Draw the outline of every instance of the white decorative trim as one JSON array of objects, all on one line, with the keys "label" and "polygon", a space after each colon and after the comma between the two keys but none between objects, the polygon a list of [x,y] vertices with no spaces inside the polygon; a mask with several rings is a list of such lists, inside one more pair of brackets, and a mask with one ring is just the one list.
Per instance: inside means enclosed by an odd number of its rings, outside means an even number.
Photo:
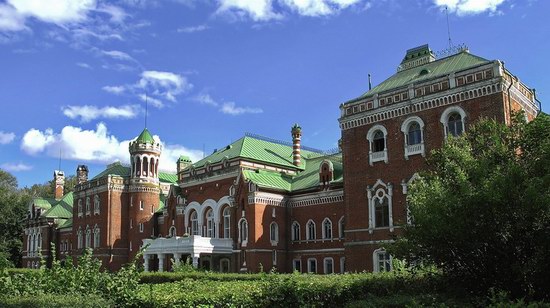
[{"label": "white decorative trim", "polygon": [[[372,166],[374,162],[383,161],[387,164],[388,163],[387,146],[387,137],[388,133],[385,127],[379,124],[372,126],[369,130],[367,134],[367,139],[369,142],[369,164]],[[371,150],[373,149],[374,133],[380,130],[384,136],[384,148],[382,151],[374,152]]]},{"label": "white decorative trim", "polygon": [[270,193],[255,191],[248,194],[248,203],[251,204],[264,204],[274,206],[284,207],[287,201],[286,197],[281,195]]},{"label": "white decorative trim", "polygon": [[392,266],[392,256],[387,253],[383,248],[379,248],[379,249],[374,250],[373,255],[373,272],[380,272],[380,270],[378,260],[378,255],[383,254],[385,254],[389,256],[390,271],[393,269]]},{"label": "white decorative trim", "polygon": [[445,138],[447,138],[448,132],[448,124],[449,116],[453,113],[457,113],[461,115],[462,131],[464,134],[465,130],[465,125],[466,113],[463,109],[458,106],[453,106],[446,108],[441,115],[440,120],[440,121],[443,125],[444,134]]},{"label": "white decorative trim", "polygon": [[[388,198],[388,208],[389,224],[389,228],[390,232],[394,232],[392,206],[393,186],[390,182],[386,185],[381,179],[378,179],[375,184],[371,187],[367,188],[368,201],[369,225],[369,233],[373,233],[373,230],[379,228],[376,228],[375,215],[375,210],[374,199],[377,198],[381,202],[384,198]],[[382,186],[379,188],[377,187]]]},{"label": "white decorative trim", "polygon": [[297,207],[312,206],[324,204],[343,202],[344,200],[344,195],[343,190],[339,190],[329,191],[325,191],[320,193],[318,192],[311,194],[288,198],[288,207]]},{"label": "white decorative trim", "polygon": [[[425,157],[424,134],[424,128],[425,124],[421,118],[417,116],[411,116],[404,121],[401,126],[401,130],[404,135],[404,156],[408,161],[409,156],[417,154],[421,154],[422,157]],[[419,124],[420,128],[420,144],[409,145],[408,136],[410,125],[415,122]]]}]

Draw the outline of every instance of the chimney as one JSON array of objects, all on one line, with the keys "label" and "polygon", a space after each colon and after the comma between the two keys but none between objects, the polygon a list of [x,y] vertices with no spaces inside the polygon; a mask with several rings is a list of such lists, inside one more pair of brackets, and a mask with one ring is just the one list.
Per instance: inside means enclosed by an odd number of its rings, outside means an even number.
[{"label": "chimney", "polygon": [[301,127],[297,124],[296,124],[292,127],[291,131],[293,143],[293,164],[296,166],[300,166],[301,162],[301,152],[300,148],[301,144],[301,138],[302,134],[301,131]]},{"label": "chimney", "polygon": [[65,179],[64,172],[59,170],[55,170],[54,172],[55,192],[55,199],[60,199],[63,197],[64,193],[64,189]]},{"label": "chimney", "polygon": [[77,178],[77,184],[81,184],[88,181],[88,167],[85,165],[78,165],[76,172]]}]

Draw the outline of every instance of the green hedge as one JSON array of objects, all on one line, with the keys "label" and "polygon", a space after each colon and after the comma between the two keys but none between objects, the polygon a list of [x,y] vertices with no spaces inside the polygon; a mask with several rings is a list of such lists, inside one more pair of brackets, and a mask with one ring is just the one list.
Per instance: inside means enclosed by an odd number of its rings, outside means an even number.
[{"label": "green hedge", "polygon": [[114,306],[114,303],[95,295],[80,296],[74,295],[39,294],[30,296],[20,297],[8,296],[10,297],[0,297],[0,307],[18,307],[27,308],[43,307],[47,308],[68,307],[88,308],[97,307],[110,307]]},{"label": "green hedge", "polygon": [[174,272],[151,272],[141,273],[140,278],[140,283],[145,284],[156,284],[181,281],[188,279],[199,280],[222,281],[248,281],[259,280],[268,275],[266,274],[248,274],[226,273],[200,272],[186,272],[182,273]]}]

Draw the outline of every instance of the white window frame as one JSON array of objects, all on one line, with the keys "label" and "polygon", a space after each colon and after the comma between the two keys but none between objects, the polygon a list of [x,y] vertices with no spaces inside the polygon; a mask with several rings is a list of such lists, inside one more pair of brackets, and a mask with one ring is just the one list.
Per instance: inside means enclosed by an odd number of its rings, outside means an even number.
[{"label": "white window frame", "polygon": [[380,248],[373,251],[373,271],[376,272],[386,272],[385,268],[381,271],[380,265],[379,258],[380,255],[384,255],[388,256],[389,261],[390,271],[394,270],[393,269],[392,263],[393,259],[391,255],[386,252],[383,248]]},{"label": "white window frame", "polygon": [[206,232],[206,237],[214,238],[215,236],[215,226],[214,215],[214,211],[211,207],[206,213]]},{"label": "white window frame", "polygon": [[[393,186],[390,182],[386,185],[381,179],[378,179],[374,186],[370,187],[370,185],[367,190],[368,201],[369,217],[369,233],[373,233],[373,229],[385,229],[389,228],[390,232],[394,232],[393,217],[392,202],[393,190]],[[389,226],[385,227],[375,228],[376,224],[375,217],[376,213],[375,210],[375,198],[381,201],[386,197],[388,201],[388,206]]]},{"label": "white window frame", "polygon": [[144,204],[143,200],[140,200],[140,210],[143,211],[144,209]]},{"label": "white window frame", "polygon": [[100,199],[99,195],[96,194],[94,197],[94,215],[96,214],[100,214]]},{"label": "white window frame", "polygon": [[[317,273],[317,259],[315,258],[309,258],[308,257],[307,262],[308,273]],[[312,260],[314,265],[315,263],[315,271],[312,271],[311,267],[312,263],[311,264]]]},{"label": "white window frame", "polygon": [[144,231],[144,223],[140,222],[139,225],[139,233],[143,233]]},{"label": "white window frame", "polygon": [[248,229],[248,223],[246,219],[245,218],[241,218],[238,225],[238,231],[239,233],[238,240],[241,244],[242,247],[246,247],[247,245],[249,234],[248,235],[249,230]]},{"label": "white window frame", "polygon": [[[325,274],[333,274],[335,272],[334,269],[334,259],[331,257],[327,257],[323,259],[324,273]],[[332,271],[330,272],[328,272],[328,261],[330,261],[332,269]]]},{"label": "white window frame", "polygon": [[270,225],[270,242],[272,246],[276,246],[278,244],[279,238],[279,228],[277,223],[276,222],[272,222]]},{"label": "white window frame", "polygon": [[292,241],[300,241],[301,234],[300,233],[300,224],[296,221],[294,221],[292,225],[292,228],[291,233],[292,231],[291,237]]},{"label": "white window frame", "polygon": [[340,273],[343,273],[341,274],[345,273],[345,257],[340,257]]},{"label": "white window frame", "polygon": [[78,199],[78,200],[77,204],[78,203],[77,207],[78,213],[78,217],[82,217],[83,215],[83,210],[82,199]]},{"label": "white window frame", "polygon": [[198,221],[198,213],[197,211],[193,211],[190,215],[191,233],[191,235],[196,236],[200,235],[200,231]]},{"label": "white window frame", "polygon": [[[309,241],[315,241],[316,239],[316,226],[315,222],[311,219],[306,223],[306,240]],[[311,234],[310,225],[313,225],[313,234]]]},{"label": "white window frame", "polygon": [[100,230],[98,226],[96,225],[94,228],[94,232],[93,248],[99,248],[100,246]]},{"label": "white window frame", "polygon": [[85,238],[85,248],[87,248],[91,247],[91,231],[89,227],[89,226],[86,227]]},{"label": "white window frame", "polygon": [[[386,129],[384,126],[377,124],[370,128],[367,134],[367,139],[369,142],[369,164],[372,166],[374,162],[384,161],[387,165],[388,161],[387,137],[388,134]],[[377,131],[381,131],[384,136],[384,151],[374,152],[372,150],[373,148],[374,136]]]},{"label": "white window frame", "polygon": [[[302,264],[301,259],[293,259],[293,271],[299,271],[301,274],[302,270]],[[300,263],[299,264],[299,268],[296,268],[296,262]]]},{"label": "white window frame", "polygon": [[[323,220],[322,225],[322,238],[325,240],[332,240],[333,236],[333,234],[332,221],[327,217]],[[326,225],[328,221],[329,230],[327,230]],[[330,234],[326,234],[329,233],[326,231],[330,231]]]},{"label": "white window frame", "polygon": [[90,215],[91,213],[91,201],[90,197],[86,197],[85,208],[85,212],[86,216]]},{"label": "white window frame", "polygon": [[176,228],[175,226],[171,226],[169,230],[168,235],[170,237],[176,237]]},{"label": "white window frame", "polygon": [[[425,158],[425,146],[424,129],[425,125],[423,121],[419,116],[413,116],[408,118],[403,122],[401,126],[401,130],[404,135],[404,157],[408,160],[410,156],[415,155],[420,155]],[[420,139],[421,139],[419,144],[409,145],[409,141],[408,139],[410,127],[413,123],[417,123],[420,128]]]},{"label": "white window frame", "polygon": [[230,234],[231,234],[230,230],[231,224],[231,216],[230,207],[228,206],[224,208],[223,213],[224,234],[224,238],[231,238]]},{"label": "white window frame", "polygon": [[445,139],[447,139],[449,134],[448,122],[451,114],[456,113],[460,114],[461,118],[462,126],[462,134],[464,134],[466,130],[465,131],[466,126],[465,121],[467,116],[465,111],[461,108],[458,106],[452,106],[445,109],[440,118],[440,122],[442,123],[444,132]]},{"label": "white window frame", "polygon": [[82,249],[83,247],[83,233],[81,227],[79,227],[79,230],[77,232],[77,247],[78,249]]}]

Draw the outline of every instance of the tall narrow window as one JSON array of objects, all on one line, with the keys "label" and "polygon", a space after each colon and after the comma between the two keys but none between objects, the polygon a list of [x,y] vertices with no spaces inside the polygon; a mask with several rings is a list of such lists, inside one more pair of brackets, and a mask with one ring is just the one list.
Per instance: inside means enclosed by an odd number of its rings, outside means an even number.
[{"label": "tall narrow window", "polygon": [[86,230],[85,239],[85,247],[87,248],[91,247],[91,231],[89,227],[87,226]]},{"label": "tall narrow window", "polygon": [[300,239],[300,227],[299,223],[295,221],[292,225],[292,240],[295,241],[299,241]]},{"label": "tall narrow window", "polygon": [[339,231],[339,238],[343,239],[346,236],[344,235],[345,225],[344,216],[342,216],[339,221],[338,228],[339,228],[338,233]]},{"label": "tall narrow window", "polygon": [[315,258],[312,258],[308,259],[308,273],[317,273],[317,260]]},{"label": "tall narrow window", "polygon": [[382,131],[379,130],[374,133],[374,135],[372,145],[372,152],[379,152],[384,151],[385,147],[385,139],[384,135]]},{"label": "tall narrow window", "polygon": [[89,215],[91,210],[91,204],[90,197],[87,197],[86,200],[85,209],[86,207],[86,215]]},{"label": "tall narrow window", "polygon": [[448,125],[448,133],[453,136],[456,137],[462,134],[463,132],[463,127],[462,118],[460,114],[458,113],[453,113],[449,116]]},{"label": "tall narrow window", "polygon": [[97,228],[97,224],[94,229],[94,243],[93,247],[96,248],[98,248],[100,245],[100,230],[98,226]]},{"label": "tall narrow window", "polygon": [[214,237],[215,233],[214,226],[214,214],[212,209],[210,209],[207,211],[206,218],[207,228],[207,232],[206,236],[209,237]]},{"label": "tall narrow window", "polygon": [[77,248],[79,249],[83,248],[83,237],[82,230],[79,226],[79,229],[77,233]]},{"label": "tall narrow window", "polygon": [[242,245],[246,245],[246,244],[248,240],[248,224],[246,220],[247,219],[242,219],[239,225],[239,229],[240,231],[239,236],[240,234],[239,238],[242,244]]},{"label": "tall narrow window", "polygon": [[231,218],[230,209],[228,206],[224,209],[223,214],[224,233],[224,238],[230,238],[230,220]]},{"label": "tall narrow window", "polygon": [[83,210],[82,199],[78,199],[78,203],[77,207],[78,211],[78,215],[79,217],[82,216],[83,212]]},{"label": "tall narrow window", "polygon": [[315,224],[312,220],[309,220],[307,224],[307,240],[314,240],[316,239]]},{"label": "tall narrow window", "polygon": [[144,204],[143,200],[140,200],[140,210],[144,210]]},{"label": "tall narrow window", "polygon": [[139,223],[139,232],[142,233],[144,232],[144,223]]},{"label": "tall narrow window", "polygon": [[330,274],[334,273],[334,269],[333,258],[324,258],[324,273],[326,274]]},{"label": "tall narrow window", "polygon": [[196,211],[193,211],[190,216],[191,228],[191,234],[194,235],[199,235],[198,219],[198,215]]},{"label": "tall narrow window", "polygon": [[272,245],[276,245],[279,239],[279,232],[278,225],[276,222],[272,222],[270,225],[270,240]]},{"label": "tall narrow window", "polygon": [[420,117],[416,116],[411,116],[405,120],[402,124],[401,129],[404,135],[404,140],[405,151],[404,155],[407,160],[411,155],[419,154],[425,157],[424,142],[424,135],[423,131],[424,127],[424,122]]},{"label": "tall narrow window", "polygon": [[375,203],[375,225],[377,228],[382,227],[388,227],[389,225],[389,211],[388,202],[387,198],[383,198],[383,200],[381,200],[377,198],[376,197],[374,201]]},{"label": "tall narrow window", "polygon": [[419,144],[422,142],[421,137],[421,132],[420,125],[416,122],[414,122],[409,125],[409,128],[407,136],[408,145],[414,145]]},{"label": "tall narrow window", "polygon": [[95,195],[94,198],[94,214],[99,214],[100,212],[100,197],[97,195]]},{"label": "tall narrow window", "polygon": [[176,235],[176,228],[175,226],[171,226],[169,230],[169,237],[175,237]]},{"label": "tall narrow window", "polygon": [[386,184],[380,179],[375,183],[374,187],[369,186],[367,190],[369,211],[369,233],[373,233],[374,228],[382,228],[389,227],[390,232],[394,231],[392,208],[393,186],[390,182]]},{"label": "tall narrow window", "polygon": [[367,137],[370,146],[369,153],[369,163],[371,166],[374,162],[383,161],[388,164],[387,145],[386,139],[387,137],[387,132],[386,128],[380,125],[375,125],[368,130]]},{"label": "tall narrow window", "polygon": [[329,218],[325,218],[323,222],[323,239],[332,239],[332,223]]}]

